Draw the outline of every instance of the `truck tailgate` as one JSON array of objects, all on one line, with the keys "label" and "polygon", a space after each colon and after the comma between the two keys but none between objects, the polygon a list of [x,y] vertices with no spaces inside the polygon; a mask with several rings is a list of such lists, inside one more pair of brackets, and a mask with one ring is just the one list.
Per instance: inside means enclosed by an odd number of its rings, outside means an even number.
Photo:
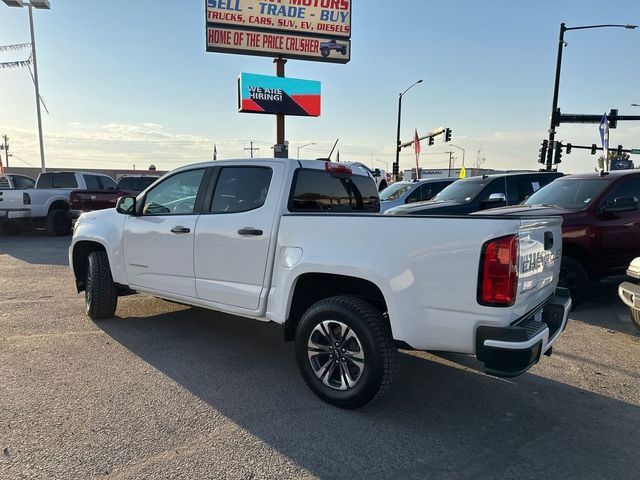
[{"label": "truck tailgate", "polygon": [[562,217],[520,217],[519,238],[519,248],[520,256],[518,278],[518,286],[514,314],[516,319],[535,309],[553,294],[557,286],[559,276],[562,251]]},{"label": "truck tailgate", "polygon": [[21,209],[25,208],[24,200],[24,196],[25,190],[19,190],[0,190],[0,210],[7,209]]}]

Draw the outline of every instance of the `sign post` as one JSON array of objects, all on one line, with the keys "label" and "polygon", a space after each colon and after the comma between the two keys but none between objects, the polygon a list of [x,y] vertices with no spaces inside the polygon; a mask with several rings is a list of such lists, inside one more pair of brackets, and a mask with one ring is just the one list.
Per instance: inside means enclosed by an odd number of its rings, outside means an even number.
[{"label": "sign post", "polygon": [[[350,61],[351,47],[351,0],[312,1],[292,0],[284,4],[279,1],[247,0],[205,0],[206,52],[213,52],[265,56],[273,57],[276,68],[276,77],[285,78],[285,64],[288,59],[296,59],[337,63],[346,63]],[[278,158],[288,158],[288,148],[285,139],[285,112],[276,112],[276,143],[274,147],[274,156]]]}]

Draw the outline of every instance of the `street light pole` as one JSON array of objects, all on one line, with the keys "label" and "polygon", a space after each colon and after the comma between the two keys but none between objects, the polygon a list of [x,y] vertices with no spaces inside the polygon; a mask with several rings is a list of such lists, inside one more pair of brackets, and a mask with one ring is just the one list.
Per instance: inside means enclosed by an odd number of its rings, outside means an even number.
[{"label": "street light pole", "polygon": [[7,5],[11,7],[22,7],[27,6],[29,11],[29,20],[33,62],[34,69],[33,72],[35,89],[37,118],[41,163],[41,171],[46,172],[45,162],[44,145],[42,127],[41,111],[38,74],[36,48],[33,19],[33,8],[42,9],[50,9],[50,4],[49,0],[31,0],[27,3],[23,0],[1,0]]},{"label": "street light pole", "polygon": [[[397,131],[396,153],[394,166],[395,165],[399,172],[399,156],[401,148],[401,141],[400,137],[401,125],[402,98],[411,88],[418,84],[424,81],[420,79],[407,88],[405,91],[399,94],[398,105]],[[394,180],[398,180],[395,177]]]},{"label": "street light pole", "polygon": [[44,146],[41,113],[40,98],[38,74],[35,37],[34,33],[33,16],[32,9],[33,11],[33,7],[30,3],[28,7],[29,12],[30,32],[31,38],[34,72],[34,79],[36,102],[36,107],[38,127],[39,140],[41,163],[41,170],[43,173],[46,171],[45,162]]},{"label": "street light pole", "polygon": [[449,143],[449,145],[456,148],[460,150],[462,150],[463,155],[462,164],[464,167],[465,165],[465,149],[456,145]]},{"label": "street light pole", "polygon": [[300,149],[304,148],[308,146],[315,145],[315,142],[311,142],[297,147],[297,159],[301,158],[300,157]]},{"label": "street light pole", "polygon": [[554,142],[555,140],[556,126],[559,122],[557,115],[559,91],[561,69],[563,49],[566,44],[564,40],[564,33],[567,31],[600,28],[615,28],[636,29],[637,25],[607,24],[593,25],[574,27],[566,27],[565,23],[561,23],[558,43],[558,47],[556,68],[554,86],[551,115],[548,141],[549,143],[546,162],[546,170],[551,172],[553,165]]}]

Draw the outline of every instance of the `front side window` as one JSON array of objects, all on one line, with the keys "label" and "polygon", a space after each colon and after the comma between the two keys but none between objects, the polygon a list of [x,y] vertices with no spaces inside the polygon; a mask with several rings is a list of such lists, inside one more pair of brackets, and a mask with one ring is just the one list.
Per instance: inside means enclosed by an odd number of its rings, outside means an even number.
[{"label": "front side window", "polygon": [[481,180],[462,180],[454,182],[442,190],[435,198],[436,201],[465,202],[469,202],[482,191],[489,181],[489,179],[483,179]]},{"label": "front side window", "polygon": [[102,176],[98,178],[102,184],[102,188],[105,189],[113,190],[117,189],[117,184],[114,180],[107,176]]},{"label": "front side window", "polygon": [[44,173],[39,176],[37,183],[37,188],[41,189],[44,188],[79,188],[76,179],[75,174],[71,172],[62,172],[60,173]]},{"label": "front side window", "polygon": [[15,188],[22,189],[27,189],[34,188],[35,186],[35,181],[31,178],[19,175],[15,175],[17,176],[13,176],[13,180]]},{"label": "front side window", "polygon": [[380,204],[377,189],[374,181],[368,177],[356,175],[335,175],[321,170],[309,169],[302,169],[297,172],[294,184],[292,197],[289,208],[294,212],[356,212],[377,213],[380,209]]},{"label": "front side window", "polygon": [[605,206],[613,206],[615,198],[626,198],[630,197],[634,198],[638,201],[640,201],[640,178],[634,178],[625,180],[609,194],[605,202]]},{"label": "front side window", "polygon": [[220,172],[216,185],[211,206],[211,213],[239,213],[257,209],[263,206],[266,200],[272,175],[272,169],[265,167],[223,167]]},{"label": "front side window", "polygon": [[383,190],[380,194],[380,200],[385,201],[395,200],[401,197],[402,195],[413,187],[412,183],[406,182],[396,182]]},{"label": "front side window", "polygon": [[168,178],[150,191],[145,197],[143,209],[143,215],[171,215],[190,214],[194,213],[196,200],[205,169],[197,169],[178,173]]},{"label": "front side window", "polygon": [[86,185],[86,188],[90,190],[95,190],[100,189],[100,186],[97,177],[92,175],[83,175],[84,180]]}]

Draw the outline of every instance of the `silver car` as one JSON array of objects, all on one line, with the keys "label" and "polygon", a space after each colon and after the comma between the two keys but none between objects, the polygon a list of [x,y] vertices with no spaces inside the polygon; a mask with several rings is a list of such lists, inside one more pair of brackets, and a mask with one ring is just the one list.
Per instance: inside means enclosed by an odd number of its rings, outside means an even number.
[{"label": "silver car", "polygon": [[434,197],[447,186],[457,180],[457,178],[431,178],[414,181],[401,181],[392,184],[380,192],[381,208],[381,213],[391,208],[406,204],[430,200]]}]

